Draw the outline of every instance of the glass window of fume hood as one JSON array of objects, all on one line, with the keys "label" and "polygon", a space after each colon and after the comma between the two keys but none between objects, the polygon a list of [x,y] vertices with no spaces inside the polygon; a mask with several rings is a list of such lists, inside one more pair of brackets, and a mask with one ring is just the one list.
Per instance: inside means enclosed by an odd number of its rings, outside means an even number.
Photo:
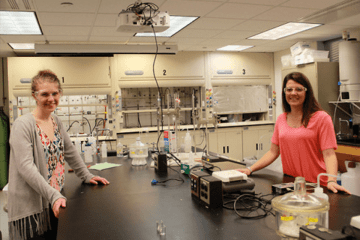
[{"label": "glass window of fume hood", "polygon": [[[122,110],[124,118],[124,128],[157,127],[158,88],[121,88],[122,106]],[[192,123],[191,115],[192,107],[192,95],[194,91],[198,99],[199,99],[201,88],[199,87],[164,87],[160,89],[162,96],[162,108],[166,110],[169,105],[169,109],[174,109],[175,105],[175,94],[178,94],[180,101],[180,119],[178,119],[180,125],[191,125]],[[173,125],[174,124],[174,120],[173,116],[164,115],[164,125],[168,124]]]},{"label": "glass window of fume hood", "polygon": [[[109,99],[108,95],[65,95],[60,98],[59,105],[54,112],[61,120],[65,128],[71,136],[75,136],[77,134],[90,134],[95,128],[95,123],[102,129],[107,122],[103,120],[108,117],[106,113],[109,106]],[[18,97],[16,105],[17,107],[17,116],[21,116],[34,110],[36,106],[36,103],[33,97]]]}]

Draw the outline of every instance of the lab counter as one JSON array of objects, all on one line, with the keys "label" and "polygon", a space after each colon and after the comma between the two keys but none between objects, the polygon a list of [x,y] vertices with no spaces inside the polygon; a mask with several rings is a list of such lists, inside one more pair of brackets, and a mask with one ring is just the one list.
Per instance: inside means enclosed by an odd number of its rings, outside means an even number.
[{"label": "lab counter", "polygon": [[[270,214],[264,218],[256,220],[241,219],[234,211],[223,208],[208,208],[191,197],[189,176],[178,173],[179,167],[168,168],[168,174],[159,175],[150,167],[150,162],[145,166],[131,166],[131,159],[125,158],[110,157],[101,161],[123,164],[118,167],[100,171],[90,170],[94,174],[104,177],[110,181],[109,186],[84,184],[71,172],[66,172],[66,184],[62,192],[67,198],[67,207],[61,210],[59,219],[58,234],[57,240],[100,239],[134,239],[138,240],[159,239],[208,239],[220,240],[225,239],[270,239],[281,239],[276,233],[275,217]],[[339,230],[345,225],[350,223],[351,216],[360,215],[360,197],[341,194],[328,193],[331,205],[329,224],[330,229]],[[255,182],[255,194],[271,194],[271,186],[278,183],[295,181],[293,177],[286,176],[269,170],[264,169],[255,173],[251,177]],[[156,221],[162,221],[166,227],[166,235],[160,236],[156,230]],[[239,163],[221,163],[222,170],[243,167]],[[171,180],[163,184],[151,185],[151,180],[179,179],[180,175],[184,182]]]}]

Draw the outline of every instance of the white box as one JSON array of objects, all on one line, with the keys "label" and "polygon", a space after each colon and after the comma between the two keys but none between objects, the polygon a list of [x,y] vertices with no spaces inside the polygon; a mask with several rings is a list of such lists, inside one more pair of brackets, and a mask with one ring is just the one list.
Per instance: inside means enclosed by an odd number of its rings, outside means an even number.
[{"label": "white box", "polygon": [[306,42],[299,42],[290,47],[291,55],[294,56],[301,54],[305,49],[310,48],[310,43]]},{"label": "white box", "polygon": [[244,173],[240,172],[236,170],[226,170],[224,171],[217,171],[212,173],[212,176],[217,178],[221,180],[223,181],[221,182],[230,182],[234,181],[247,180],[248,176]]}]

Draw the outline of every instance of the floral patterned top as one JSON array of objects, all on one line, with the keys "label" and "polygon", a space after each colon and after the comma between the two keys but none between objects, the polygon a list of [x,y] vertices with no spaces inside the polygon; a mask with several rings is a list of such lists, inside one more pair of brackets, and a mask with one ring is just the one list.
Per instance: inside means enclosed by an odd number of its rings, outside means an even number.
[{"label": "floral patterned top", "polygon": [[65,169],[64,152],[64,148],[63,143],[59,129],[56,123],[52,117],[53,126],[54,130],[54,141],[50,141],[49,137],[46,134],[40,127],[37,123],[37,127],[38,133],[41,139],[41,141],[44,147],[45,159],[47,163],[46,165],[48,170],[48,182],[50,186],[51,186],[60,192],[64,186],[65,180]]}]

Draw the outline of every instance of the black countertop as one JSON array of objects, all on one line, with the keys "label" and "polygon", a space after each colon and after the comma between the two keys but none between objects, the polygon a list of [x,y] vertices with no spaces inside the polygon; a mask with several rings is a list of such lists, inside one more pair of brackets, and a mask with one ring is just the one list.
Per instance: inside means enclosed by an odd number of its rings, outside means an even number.
[{"label": "black countertop", "polygon": [[[170,181],[163,185],[151,185],[152,179],[163,180],[170,178],[179,178],[179,173],[169,169],[167,175],[158,176],[153,169],[148,166],[131,166],[131,159],[111,157],[106,161],[123,164],[122,166],[102,171],[90,170],[95,174],[107,178],[110,182],[109,186],[84,184],[72,173],[66,173],[66,184],[62,193],[67,197],[67,207],[60,212],[58,232],[58,240],[85,239],[182,239],[281,239],[276,233],[275,217],[271,215],[259,220],[251,220],[243,219],[236,215],[234,211],[222,208],[210,209],[191,198],[190,181],[187,175],[181,175],[185,182]],[[330,209],[329,229],[339,230],[345,225],[349,223],[352,216],[360,215],[359,197],[342,194],[329,193]],[[269,170],[262,170],[255,173],[250,177],[255,181],[255,193],[260,194],[271,194],[271,186],[277,183],[294,181],[295,179]],[[166,236],[159,236],[156,230],[156,221],[163,221],[166,226]],[[229,168],[236,167],[235,163],[231,163]],[[226,169],[226,163],[221,166],[223,170]],[[176,166],[174,169],[179,170]]]}]

